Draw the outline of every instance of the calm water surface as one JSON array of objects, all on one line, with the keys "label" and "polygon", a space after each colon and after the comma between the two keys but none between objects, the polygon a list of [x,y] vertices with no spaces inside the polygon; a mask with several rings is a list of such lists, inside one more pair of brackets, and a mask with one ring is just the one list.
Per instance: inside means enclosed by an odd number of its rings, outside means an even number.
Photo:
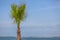
[{"label": "calm water surface", "polygon": [[[60,40],[60,38],[22,38],[22,40]],[[0,40],[16,40],[16,38],[14,37],[0,37]]]}]

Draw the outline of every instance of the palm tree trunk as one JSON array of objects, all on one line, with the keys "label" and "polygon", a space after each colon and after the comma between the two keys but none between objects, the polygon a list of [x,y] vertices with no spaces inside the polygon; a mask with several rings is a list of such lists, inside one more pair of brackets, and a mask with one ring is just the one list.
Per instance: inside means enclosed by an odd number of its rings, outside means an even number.
[{"label": "palm tree trunk", "polygon": [[17,33],[17,40],[21,40],[21,34],[19,25],[18,24]]}]

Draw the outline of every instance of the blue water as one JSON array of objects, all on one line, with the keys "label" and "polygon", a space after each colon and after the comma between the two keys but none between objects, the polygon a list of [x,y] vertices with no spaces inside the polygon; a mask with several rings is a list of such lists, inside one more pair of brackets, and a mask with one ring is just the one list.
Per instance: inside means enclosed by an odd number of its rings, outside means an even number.
[{"label": "blue water", "polygon": [[[22,38],[22,40],[60,40],[60,38]],[[16,40],[16,38],[14,37],[0,37],[0,40]]]}]

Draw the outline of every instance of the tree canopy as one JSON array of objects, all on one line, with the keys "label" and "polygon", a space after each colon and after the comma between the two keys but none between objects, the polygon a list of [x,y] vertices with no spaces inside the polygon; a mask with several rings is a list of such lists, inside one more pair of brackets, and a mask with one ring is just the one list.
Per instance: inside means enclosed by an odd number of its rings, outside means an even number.
[{"label": "tree canopy", "polygon": [[25,12],[26,4],[18,5],[12,4],[11,7],[11,15],[14,20],[17,24],[21,22],[25,17]]}]

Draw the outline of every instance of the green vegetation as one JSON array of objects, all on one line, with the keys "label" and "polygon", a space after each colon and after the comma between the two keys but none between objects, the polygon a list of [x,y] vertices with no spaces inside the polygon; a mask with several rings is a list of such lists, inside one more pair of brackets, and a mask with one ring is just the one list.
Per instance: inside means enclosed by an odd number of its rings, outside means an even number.
[{"label": "green vegetation", "polygon": [[14,18],[14,22],[17,24],[17,40],[21,40],[20,27],[21,20],[22,21],[23,21],[25,17],[25,12],[26,4],[17,5],[13,4],[11,6],[11,15],[13,20]]}]

